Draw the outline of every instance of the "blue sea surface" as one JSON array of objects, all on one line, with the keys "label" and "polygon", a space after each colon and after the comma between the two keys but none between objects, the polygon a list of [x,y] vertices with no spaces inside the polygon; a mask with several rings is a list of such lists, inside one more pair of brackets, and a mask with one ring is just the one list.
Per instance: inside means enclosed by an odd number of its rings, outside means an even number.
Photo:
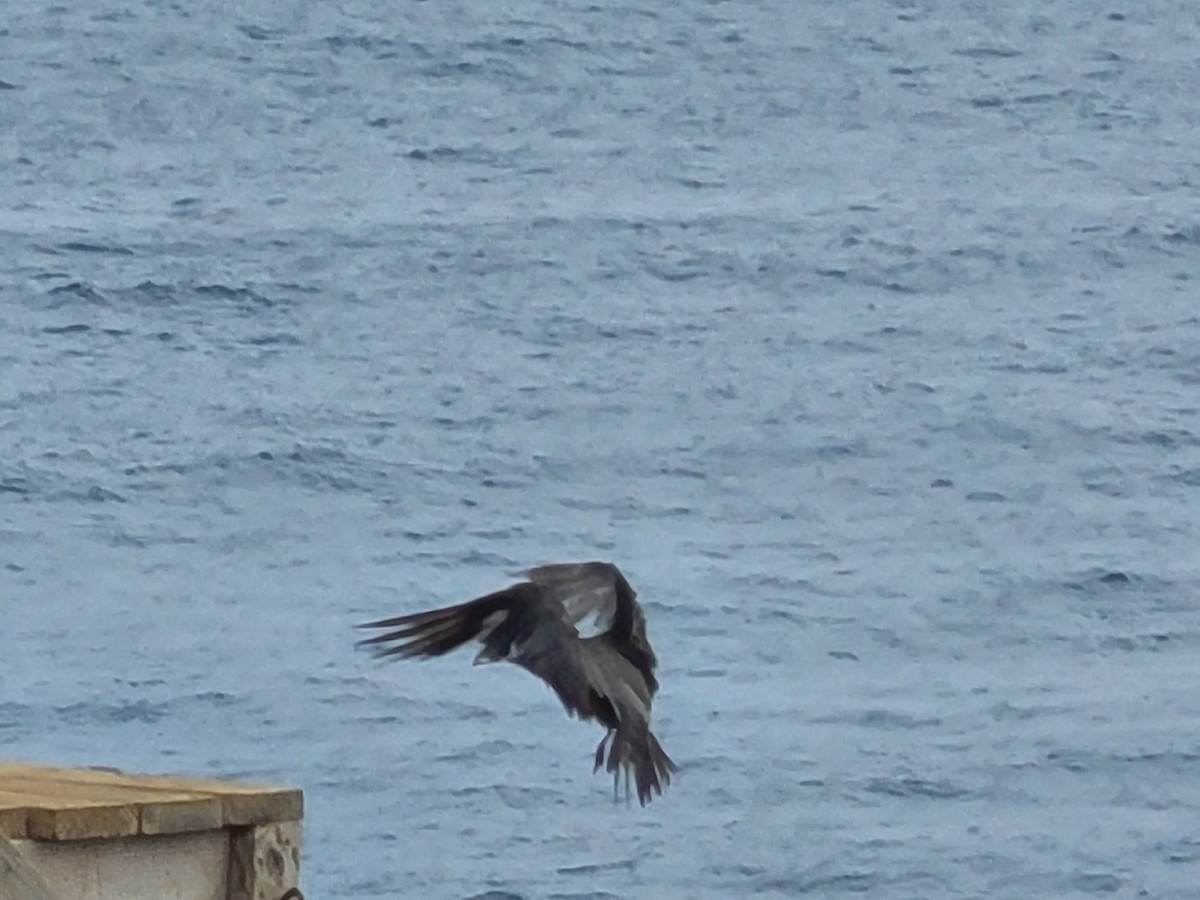
[{"label": "blue sea surface", "polygon": [[[821,2],[513,3],[103,0],[68,5],[12,0],[0,31],[0,758],[292,783],[306,794],[302,884],[308,898],[975,898],[1195,898],[1200,878],[1200,159],[1196,93],[1200,19],[1187,4]],[[681,772],[647,809],[612,802],[610,781],[589,771],[600,728],[569,721],[550,691],[515,666],[470,667],[470,653],[385,666],[354,647],[356,622],[473,598],[540,561],[613,559],[640,591],[661,669],[654,728]]]}]

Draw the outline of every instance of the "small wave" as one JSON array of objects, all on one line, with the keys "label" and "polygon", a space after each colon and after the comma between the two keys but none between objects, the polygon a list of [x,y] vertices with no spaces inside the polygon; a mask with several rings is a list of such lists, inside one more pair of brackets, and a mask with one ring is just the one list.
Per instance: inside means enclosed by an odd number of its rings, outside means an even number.
[{"label": "small wave", "polygon": [[148,724],[157,723],[167,715],[167,705],[139,700],[127,703],[113,704],[82,702],[56,708],[55,712],[61,718],[73,724],[97,723],[101,724],[137,722]]},{"label": "small wave", "polygon": [[504,805],[512,809],[543,809],[554,803],[559,796],[558,792],[541,787],[506,785],[494,785],[490,786],[469,786],[450,790],[450,794],[455,797],[477,797],[484,794],[493,794]]},{"label": "small wave", "polygon": [[960,799],[970,795],[970,791],[945,779],[941,779],[933,781],[911,776],[899,778],[877,778],[868,783],[866,790],[870,793],[898,797],[917,797],[933,799]]},{"label": "small wave", "polygon": [[868,894],[879,885],[876,874],[872,871],[832,871],[832,866],[819,866],[789,875],[768,877],[755,880],[754,893],[781,893],[788,896],[813,895],[824,897],[845,893],[856,894]]},{"label": "small wave", "polygon": [[238,31],[251,40],[266,42],[272,42],[280,40],[284,37],[286,33],[283,29],[263,27],[255,24],[244,24],[236,26]]},{"label": "small wave", "polygon": [[255,346],[299,346],[303,343],[296,335],[281,333],[252,336],[246,339],[245,343]]},{"label": "small wave", "polygon": [[985,502],[989,503],[1004,502],[1008,500],[1007,496],[999,491],[975,491],[969,492],[965,495],[965,499],[972,502]]},{"label": "small wave", "polygon": [[846,712],[833,715],[814,718],[813,722],[823,724],[845,723],[868,728],[913,730],[922,728],[939,727],[943,721],[936,717],[916,717],[905,714],[882,709],[869,709],[867,710]]},{"label": "small wave", "polygon": [[635,866],[635,861],[631,859],[626,859],[609,862],[589,863],[559,867],[556,871],[561,874],[593,874],[611,871],[625,871],[632,870]]},{"label": "small wave", "polygon": [[56,249],[67,252],[103,254],[125,256],[135,256],[134,251],[126,247],[84,242],[68,242],[58,245]]},{"label": "small wave", "polygon": [[1167,479],[1189,487],[1200,487],[1200,467],[1196,468],[1183,469],[1166,476]]},{"label": "small wave", "polygon": [[0,702],[0,730],[12,729],[23,730],[33,719],[33,710],[28,705],[14,702]]},{"label": "small wave", "polygon": [[9,493],[25,495],[32,493],[32,489],[27,479],[20,477],[5,477],[0,480],[0,493]]},{"label": "small wave", "polygon": [[76,281],[54,287],[48,291],[48,296],[57,298],[60,302],[67,298],[75,298],[97,304],[108,304],[108,299],[101,292],[91,285],[83,282]]},{"label": "small wave", "polygon": [[506,755],[514,749],[515,745],[505,740],[491,740],[482,742],[461,749],[436,756],[435,760],[453,762],[474,760]]},{"label": "small wave", "polygon": [[1160,590],[1166,587],[1168,583],[1159,577],[1145,576],[1127,570],[1094,568],[1086,570],[1064,580],[1061,585],[1067,590],[1076,592],[1093,593],[1100,591],[1116,591],[1137,587],[1143,590],[1151,589]]},{"label": "small wave", "polygon": [[200,285],[193,290],[195,294],[202,297],[212,297],[236,302],[241,305],[264,307],[272,307],[278,305],[278,302],[248,287],[233,288],[220,284]]}]

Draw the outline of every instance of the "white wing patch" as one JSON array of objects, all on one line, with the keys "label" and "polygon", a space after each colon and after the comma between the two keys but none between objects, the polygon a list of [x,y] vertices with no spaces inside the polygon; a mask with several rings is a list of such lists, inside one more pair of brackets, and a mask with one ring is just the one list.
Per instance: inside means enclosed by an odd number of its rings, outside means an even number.
[{"label": "white wing patch", "polygon": [[483,621],[478,637],[479,640],[483,640],[499,625],[506,619],[509,614],[507,610],[499,610],[488,615]]},{"label": "white wing patch", "polygon": [[531,581],[551,591],[562,604],[567,619],[578,628],[582,637],[590,637],[609,631],[616,605],[616,594],[613,574],[608,564],[595,562],[578,564],[551,564],[530,569],[527,574]]}]

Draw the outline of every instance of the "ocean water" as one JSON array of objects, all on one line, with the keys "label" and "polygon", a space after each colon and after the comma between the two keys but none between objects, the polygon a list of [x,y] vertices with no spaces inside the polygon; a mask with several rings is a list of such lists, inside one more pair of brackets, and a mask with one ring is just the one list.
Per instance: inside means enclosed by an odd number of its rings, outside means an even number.
[{"label": "ocean water", "polygon": [[[1200,297],[1200,120],[1195,103],[1200,15],[1181,3],[645,2],[99,2],[61,5],[14,0],[0,24],[0,758],[295,783],[307,793],[303,885],[308,898],[793,897],[968,898],[1195,897],[1200,878]],[[608,780],[589,771],[600,729],[568,720],[549,691],[516,667],[471,668],[469,655],[384,666],[354,648],[356,622],[469,598],[539,561],[616,560],[641,593],[661,668],[654,727],[682,771],[646,810],[613,803]]]}]

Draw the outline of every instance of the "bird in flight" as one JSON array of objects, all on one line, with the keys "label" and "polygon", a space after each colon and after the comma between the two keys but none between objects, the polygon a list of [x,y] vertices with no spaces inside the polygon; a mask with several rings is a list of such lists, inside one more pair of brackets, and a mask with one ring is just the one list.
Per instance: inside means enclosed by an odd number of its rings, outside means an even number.
[{"label": "bird in flight", "polygon": [[[366,623],[358,627],[389,630],[358,643],[373,648],[377,656],[405,658],[441,656],[474,639],[482,644],[474,665],[503,661],[513,662],[546,682],[555,692],[569,714],[582,720],[598,720],[608,731],[596,748],[594,772],[602,766],[614,777],[614,797],[624,770],[627,796],[631,774],[642,806],[670,782],[670,775],[677,770],[650,729],[651,705],[659,684],[654,673],[658,662],[646,634],[644,613],[631,586],[616,565],[604,562],[546,564],[529,570],[525,581],[458,605]],[[577,627],[592,615],[604,628],[593,636],[582,637]]]}]

